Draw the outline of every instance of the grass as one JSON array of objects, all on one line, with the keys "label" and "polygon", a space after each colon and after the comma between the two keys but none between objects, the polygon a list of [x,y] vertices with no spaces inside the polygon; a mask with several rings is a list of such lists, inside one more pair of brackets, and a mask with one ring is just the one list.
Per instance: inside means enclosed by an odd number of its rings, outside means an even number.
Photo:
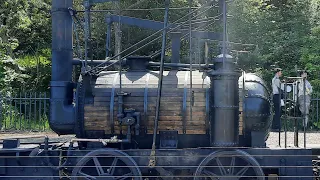
[{"label": "grass", "polygon": [[19,112],[19,108],[16,107],[11,105],[3,105],[1,110],[0,119],[0,130],[5,131],[12,131],[16,130],[23,131],[46,131],[50,130],[50,128],[48,118],[46,112],[42,112],[44,111],[42,110],[41,109],[39,114],[39,110],[35,110],[33,109],[30,111],[26,111],[25,113]]},{"label": "grass", "polygon": [[2,120],[2,126],[1,130],[4,131],[10,131],[14,130],[27,131],[25,130],[34,131],[46,131],[50,129],[48,119],[47,117],[41,117],[41,119],[26,119],[23,117],[19,118],[21,117],[14,115],[12,116],[5,116]]}]

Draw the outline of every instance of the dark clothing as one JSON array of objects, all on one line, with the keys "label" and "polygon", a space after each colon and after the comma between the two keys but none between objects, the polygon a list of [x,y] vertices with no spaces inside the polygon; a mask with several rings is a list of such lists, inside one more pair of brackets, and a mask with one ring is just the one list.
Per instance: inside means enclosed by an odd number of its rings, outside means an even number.
[{"label": "dark clothing", "polygon": [[273,101],[275,113],[273,117],[272,129],[276,130],[280,128],[280,121],[281,123],[280,119],[281,113],[280,98],[279,94],[274,94],[273,97]]}]

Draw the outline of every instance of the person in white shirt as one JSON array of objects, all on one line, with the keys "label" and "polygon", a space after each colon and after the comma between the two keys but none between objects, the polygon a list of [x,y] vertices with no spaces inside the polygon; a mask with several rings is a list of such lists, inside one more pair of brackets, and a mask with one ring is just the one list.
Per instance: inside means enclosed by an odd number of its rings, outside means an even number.
[{"label": "person in white shirt", "polygon": [[273,97],[273,101],[275,113],[273,117],[272,129],[274,130],[278,130],[280,127],[281,108],[280,106],[281,98],[281,91],[280,87],[281,83],[280,78],[282,75],[282,69],[278,68],[276,68],[275,71],[275,75],[273,79],[272,80],[272,85]]},{"label": "person in white shirt", "polygon": [[[303,123],[304,121],[304,126],[307,126],[308,122],[308,118],[311,101],[312,87],[310,83],[307,79],[307,72],[305,71],[301,71],[300,74],[301,77],[304,78],[305,78],[305,93],[304,90],[303,84],[304,85],[303,79],[299,79],[298,82],[298,97],[299,109],[303,116],[304,118],[305,116]],[[305,100],[305,102],[304,102],[304,98]],[[306,110],[305,108],[306,106]]]}]

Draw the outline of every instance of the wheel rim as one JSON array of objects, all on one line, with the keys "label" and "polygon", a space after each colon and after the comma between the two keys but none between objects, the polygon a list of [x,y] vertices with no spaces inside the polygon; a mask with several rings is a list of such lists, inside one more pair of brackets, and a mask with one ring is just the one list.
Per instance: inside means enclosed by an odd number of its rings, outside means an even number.
[{"label": "wheel rim", "polygon": [[140,170],[137,165],[135,161],[129,156],[125,153],[117,150],[97,150],[89,153],[80,160],[75,167],[72,172],[72,180],[78,180],[82,179],[87,180],[103,179],[108,180],[142,180]]},{"label": "wheel rim", "polygon": [[209,179],[214,180],[243,180],[245,179],[264,180],[264,174],[259,164],[252,156],[245,152],[240,150],[234,150],[230,151],[217,151],[207,156],[200,164],[197,169],[195,173],[194,180],[205,180]]}]

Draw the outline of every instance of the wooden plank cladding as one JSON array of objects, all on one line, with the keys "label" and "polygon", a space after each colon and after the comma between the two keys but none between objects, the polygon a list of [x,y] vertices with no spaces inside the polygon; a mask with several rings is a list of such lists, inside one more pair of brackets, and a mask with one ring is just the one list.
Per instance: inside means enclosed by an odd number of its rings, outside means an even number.
[{"label": "wooden plank cladding", "polygon": [[[164,130],[177,130],[181,135],[185,129],[187,134],[206,134],[206,110],[208,103],[208,89],[210,84],[209,79],[204,76],[202,72],[194,71],[192,75],[193,87],[192,101],[190,97],[190,71],[165,71],[164,73],[159,122],[159,131]],[[94,103],[85,105],[85,130],[104,130],[106,134],[111,134],[111,125],[113,120],[114,128],[114,134],[120,133],[121,128],[118,122],[117,116],[118,110],[118,100],[117,93],[119,89],[119,72],[103,72],[95,81],[91,83],[94,99]],[[151,71],[149,72],[124,72],[122,75],[122,91],[130,94],[124,97],[124,109],[128,108],[132,108],[141,113],[141,120],[140,125],[147,129],[147,133],[152,134],[153,132],[156,110],[158,79],[158,71]],[[122,127],[122,133],[127,131],[126,127]],[[191,119],[190,106],[192,106],[192,117]],[[186,125],[184,129],[183,123]]]}]

